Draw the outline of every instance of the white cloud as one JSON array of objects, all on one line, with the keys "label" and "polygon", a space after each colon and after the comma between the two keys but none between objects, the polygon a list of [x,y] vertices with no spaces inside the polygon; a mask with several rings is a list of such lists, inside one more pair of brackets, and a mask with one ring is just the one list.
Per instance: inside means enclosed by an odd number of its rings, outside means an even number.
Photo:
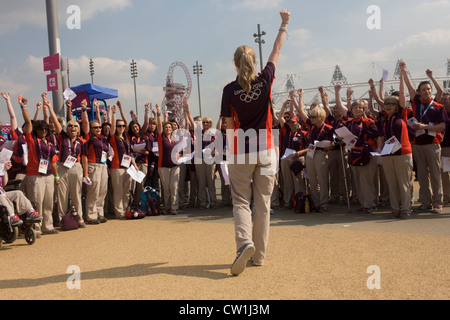
[{"label": "white cloud", "polygon": [[417,7],[418,10],[437,10],[435,9],[442,10],[449,9],[450,7],[450,1],[448,0],[436,0],[438,1],[434,1],[424,2],[420,3]]},{"label": "white cloud", "polygon": [[245,0],[237,3],[232,6],[232,9],[243,9],[258,10],[262,10],[279,8],[280,6],[283,2],[283,0]]},{"label": "white cloud", "polygon": [[[47,23],[45,1],[35,1],[17,0],[15,1],[2,1],[2,9],[0,12],[0,35],[14,31],[24,26],[46,27]],[[98,0],[94,1],[86,0],[78,0],[75,4],[81,8],[81,21],[93,19],[98,14],[108,10],[122,10],[132,5],[131,0]],[[60,25],[64,25],[66,21],[61,19],[64,17],[69,17],[66,12],[68,7],[74,4],[72,0],[61,0],[57,2],[58,16]]]}]

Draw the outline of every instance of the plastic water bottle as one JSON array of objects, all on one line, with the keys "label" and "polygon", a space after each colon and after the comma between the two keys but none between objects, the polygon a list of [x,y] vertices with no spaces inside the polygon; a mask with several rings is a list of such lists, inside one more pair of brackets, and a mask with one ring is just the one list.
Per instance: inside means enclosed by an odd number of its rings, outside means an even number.
[{"label": "plastic water bottle", "polygon": [[305,212],[306,214],[310,214],[311,213],[310,210],[310,205],[309,200],[307,197],[305,200]]}]

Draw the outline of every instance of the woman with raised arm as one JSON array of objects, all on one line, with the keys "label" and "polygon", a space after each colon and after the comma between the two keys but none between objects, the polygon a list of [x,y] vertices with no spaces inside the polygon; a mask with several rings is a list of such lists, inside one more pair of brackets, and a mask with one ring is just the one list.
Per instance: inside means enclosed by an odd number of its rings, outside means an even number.
[{"label": "woman with raised arm", "polygon": [[[371,214],[376,210],[377,200],[377,196],[374,182],[377,166],[377,160],[369,154],[371,152],[379,150],[379,131],[374,121],[366,117],[366,104],[362,101],[358,100],[353,102],[348,110],[352,114],[353,119],[346,121],[345,125],[356,138],[352,146],[346,146],[350,149],[348,161],[352,171],[352,177],[355,183],[355,190],[362,207],[357,211],[364,214]],[[339,95],[340,85],[335,85],[336,104],[342,111],[342,102]]]},{"label": "woman with raised arm", "polygon": [[116,119],[116,107],[113,105],[112,112],[112,124],[109,141],[114,154],[111,161],[111,182],[113,190],[113,204],[115,217],[118,219],[124,219],[126,210],[129,202],[130,196],[131,178],[127,171],[132,164],[138,171],[128,138],[125,132],[127,127],[127,121],[121,105],[118,100],[118,105],[123,119]]},{"label": "woman with raised arm", "polygon": [[[237,79],[226,86],[223,91],[221,111],[221,116],[225,117],[227,125],[227,136],[231,162],[229,166],[229,171],[233,203],[233,212],[235,220],[235,235],[237,250],[237,256],[231,268],[232,275],[238,275],[244,271],[248,260],[252,257],[253,264],[261,266],[264,262],[269,233],[270,219],[270,200],[273,189],[275,175],[271,162],[259,157],[262,153],[273,151],[272,136],[272,118],[271,89],[281,49],[284,42],[291,14],[285,10],[280,13],[282,22],[266,67],[259,76],[256,76],[256,56],[254,50],[248,46],[238,47],[234,55],[234,62],[238,75]],[[251,143],[241,133],[250,130],[255,130],[259,134],[261,129],[266,131],[266,143],[258,144],[258,136],[250,137]],[[256,157],[257,161],[248,161],[256,158],[249,154],[249,144],[256,145],[260,152]],[[235,140],[236,134],[238,139],[246,140],[244,149],[237,150]],[[254,206],[253,220],[251,206],[253,193]],[[237,162],[245,156],[245,164]]]},{"label": "woman with raised arm", "polygon": [[[149,125],[149,121],[150,103],[145,103],[145,110],[144,123],[142,128],[137,117],[135,113],[131,111],[132,120],[128,126],[127,136],[130,143],[134,158],[139,171],[143,172],[147,177],[148,169],[148,156],[152,148],[152,146],[147,139],[145,134]],[[143,188],[146,179],[140,183],[133,180],[131,183],[131,189],[133,192],[133,205],[137,208],[140,204],[142,193]]]},{"label": "woman with raised arm", "polygon": [[[303,96],[303,89],[298,90],[299,99],[297,103],[295,96],[291,96],[291,100],[295,103],[295,106],[299,113],[299,116],[307,128],[307,135],[306,139],[309,146],[305,161],[306,171],[308,175],[310,187],[310,192],[314,207],[317,212],[324,212],[328,211],[329,186],[328,167],[328,149],[333,149],[335,145],[333,137],[334,131],[333,127],[325,123],[326,117],[326,111],[320,107],[316,107],[310,111],[311,116],[308,115],[304,107]],[[329,145],[318,145],[318,143],[324,143]]]},{"label": "woman with raised arm", "polygon": [[32,123],[27,110],[27,101],[24,99],[19,102],[21,107],[25,124],[23,129],[28,150],[28,160],[26,182],[27,197],[30,201],[35,203],[37,211],[43,216],[42,226],[36,226],[36,232],[40,235],[40,231],[45,234],[56,234],[58,233],[53,224],[53,219],[52,215],[54,203],[54,185],[60,183],[57,167],[57,162],[56,147],[49,141],[50,131],[49,125],[45,121],[39,120]]},{"label": "woman with raised arm", "polygon": [[436,87],[437,93],[435,99],[433,99],[433,89],[430,81],[424,81],[419,84],[417,91],[413,86],[411,81],[408,75],[406,63],[401,61],[400,66],[401,72],[404,76],[404,80],[410,95],[411,104],[416,122],[413,129],[416,129],[416,136],[412,146],[413,154],[417,169],[417,175],[419,182],[419,197],[421,204],[416,210],[418,212],[424,212],[431,211],[435,213],[442,212],[443,199],[442,186],[442,181],[440,177],[441,153],[441,148],[440,144],[443,139],[442,133],[445,129],[447,118],[447,114],[445,108],[439,102],[442,96],[442,89],[434,78],[431,70],[426,71],[427,75]]},{"label": "woman with raised arm", "polygon": [[[337,142],[333,148],[328,149],[328,163],[330,196],[329,203],[340,203],[344,205],[347,204],[345,183],[344,178],[345,178],[344,171],[348,172],[348,177],[350,174],[346,158],[345,146]],[[323,87],[319,87],[319,91],[324,109],[327,115],[325,123],[331,126],[335,130],[343,126],[344,121],[348,119],[348,115],[344,117],[340,109],[334,106],[332,113],[329,104],[329,98]]]},{"label": "woman with raised arm", "polygon": [[[58,212],[60,219],[68,212],[69,206],[69,199],[72,206],[74,206],[79,214],[80,220],[78,220],[78,226],[84,228],[85,224],[83,219],[82,196],[82,189],[83,169],[81,163],[81,156],[82,146],[86,141],[80,137],[80,127],[79,123],[73,120],[67,121],[66,130],[63,130],[51,105],[48,100],[44,100],[50,114],[50,118],[55,126],[55,132],[58,143],[58,148],[60,151],[58,163],[58,172],[60,179],[60,183],[56,188]],[[86,110],[87,100],[81,101],[82,109],[82,113],[81,118],[84,131],[88,130],[88,118]]]},{"label": "woman with raised arm", "polygon": [[[84,176],[84,182],[87,184],[86,189],[86,224],[97,224],[106,222],[104,211],[105,198],[108,190],[108,175],[107,160],[109,149],[109,145],[108,138],[102,134],[102,126],[98,121],[94,120],[89,123],[89,128],[86,128],[85,135],[86,142],[83,146],[82,151],[82,161]],[[87,106],[82,105],[83,113],[86,107]]]},{"label": "woman with raised arm", "polygon": [[23,145],[27,145],[22,131],[18,127],[18,123],[17,118],[12,105],[10,97],[8,93],[2,92],[1,95],[5,100],[7,105],[7,109],[10,117],[11,129],[11,135],[12,141],[17,141],[13,148],[13,154],[11,160],[12,166],[8,173],[10,180],[22,180],[18,188],[25,193],[26,193],[24,180],[26,176],[26,167],[28,159],[24,159],[24,152]]},{"label": "woman with raised arm", "polygon": [[179,206],[178,197],[179,171],[180,172],[177,160],[177,155],[173,154],[173,150],[177,143],[174,137],[172,136],[173,130],[172,124],[166,120],[163,124],[161,118],[161,112],[159,104],[156,105],[157,115],[157,122],[158,144],[159,156],[158,171],[164,194],[165,213],[172,215],[176,215]]},{"label": "woman with raised arm", "polygon": [[[381,123],[381,142],[383,146],[386,143],[393,144],[395,149],[392,150],[391,154],[382,157],[382,166],[389,190],[392,213],[391,217],[405,219],[410,218],[411,208],[411,179],[413,164],[411,143],[410,143],[407,119],[408,115],[406,105],[401,103],[402,100],[396,96],[390,96],[383,101],[383,108],[386,118]],[[400,96],[404,95],[404,91],[403,86],[400,86]],[[400,82],[403,81],[404,74],[401,74]]]}]

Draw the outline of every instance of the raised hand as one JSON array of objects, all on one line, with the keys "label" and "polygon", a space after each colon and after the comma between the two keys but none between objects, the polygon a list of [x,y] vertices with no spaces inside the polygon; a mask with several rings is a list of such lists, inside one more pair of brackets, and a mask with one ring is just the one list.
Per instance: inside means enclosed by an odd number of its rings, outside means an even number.
[{"label": "raised hand", "polygon": [[10,101],[10,97],[8,93],[4,92],[1,92],[1,96],[7,101]]},{"label": "raised hand", "polygon": [[290,19],[290,12],[287,10],[282,10],[280,13],[281,18],[283,23],[289,23]]}]

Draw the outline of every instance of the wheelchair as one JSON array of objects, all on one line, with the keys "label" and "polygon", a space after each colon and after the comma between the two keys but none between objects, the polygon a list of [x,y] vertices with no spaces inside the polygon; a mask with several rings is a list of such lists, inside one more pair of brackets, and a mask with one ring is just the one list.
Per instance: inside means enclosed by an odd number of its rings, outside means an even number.
[{"label": "wheelchair", "polygon": [[9,221],[9,215],[6,207],[0,205],[0,251],[2,248],[2,243],[3,241],[9,244],[14,243],[17,239],[19,235],[23,233],[25,240],[29,245],[33,245],[36,240],[36,232],[34,228],[34,224],[39,222],[27,220],[27,213],[18,217],[23,221],[23,225],[12,227]]},{"label": "wheelchair", "polygon": [[[23,222],[23,224],[15,227],[11,226],[9,219],[9,213],[6,207],[0,204],[0,251],[3,245],[3,241],[9,244],[13,243],[16,241],[20,234],[23,234],[26,242],[30,245],[34,244],[37,238],[36,233],[34,225],[40,221],[31,221],[27,219],[27,214],[19,215],[19,217]],[[9,189],[5,187],[5,191],[10,190],[15,190],[15,183],[11,184],[8,184]],[[15,203],[13,207],[16,207]]]}]

